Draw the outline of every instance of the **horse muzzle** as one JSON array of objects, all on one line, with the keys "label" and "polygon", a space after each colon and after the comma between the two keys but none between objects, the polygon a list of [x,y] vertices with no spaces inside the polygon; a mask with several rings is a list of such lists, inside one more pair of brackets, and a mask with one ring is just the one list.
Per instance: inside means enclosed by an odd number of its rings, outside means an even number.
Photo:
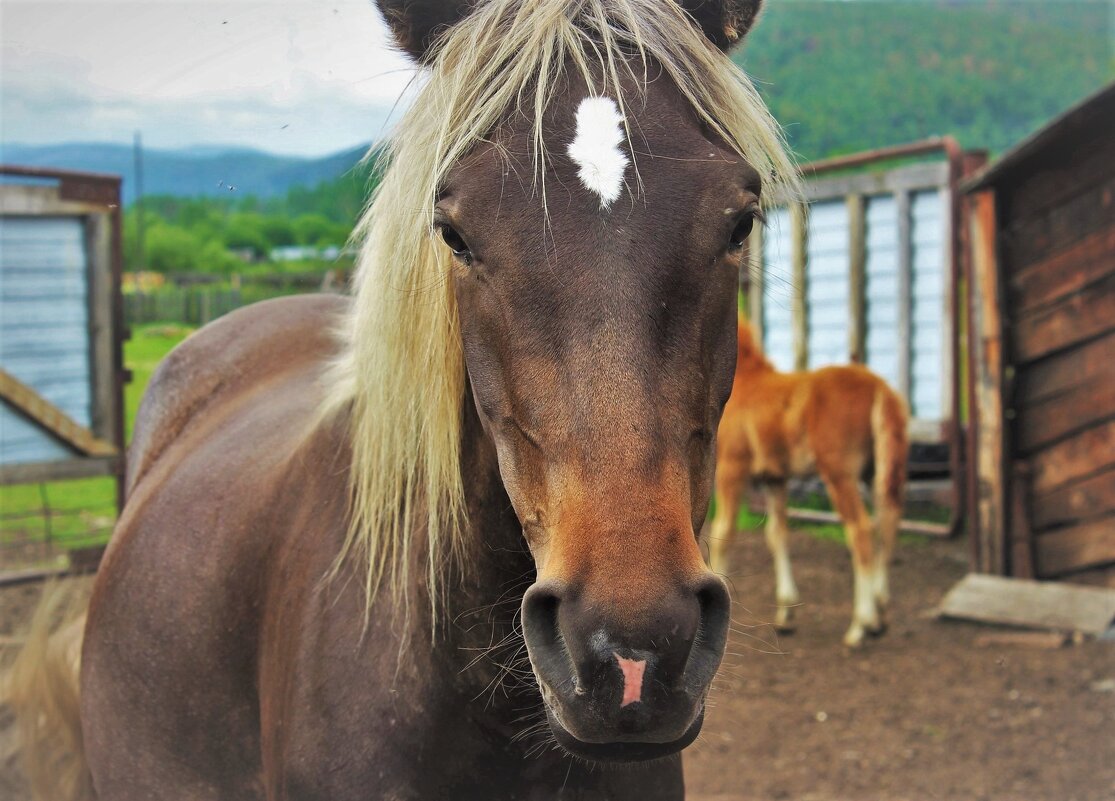
[{"label": "horse muzzle", "polygon": [[559,744],[576,755],[590,760],[630,762],[658,758],[680,751],[699,735],[708,687],[722,659],[730,614],[727,588],[719,577],[709,573],[692,586],[665,592],[650,605],[602,604],[582,589],[549,581],[533,585],[523,599],[523,629],[529,655],[543,696],[550,726]]}]

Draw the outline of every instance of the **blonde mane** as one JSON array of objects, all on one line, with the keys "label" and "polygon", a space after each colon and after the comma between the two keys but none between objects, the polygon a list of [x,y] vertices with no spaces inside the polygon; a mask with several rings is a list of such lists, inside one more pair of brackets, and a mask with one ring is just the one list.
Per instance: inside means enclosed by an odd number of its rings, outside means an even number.
[{"label": "blonde mane", "polygon": [[442,591],[439,579],[449,563],[464,564],[465,496],[459,461],[465,374],[447,248],[433,236],[432,221],[438,190],[450,169],[511,112],[521,110],[533,118],[534,167],[537,184],[547,157],[541,118],[567,68],[622,105],[621,80],[646,85],[648,62],[657,62],[702,119],[763,176],[766,201],[775,201],[793,189],[797,176],[776,124],[746,75],[708,41],[680,6],[669,0],[481,0],[468,16],[444,33],[427,81],[385,148],[389,167],[356,231],[362,242],[355,279],[355,298],[343,331],[343,352],[334,368],[327,414],[348,410],[352,436],[351,525],[340,559],[353,555],[367,563],[365,588],[368,606],[382,588],[404,603],[417,548],[424,548],[424,572],[435,620]]}]

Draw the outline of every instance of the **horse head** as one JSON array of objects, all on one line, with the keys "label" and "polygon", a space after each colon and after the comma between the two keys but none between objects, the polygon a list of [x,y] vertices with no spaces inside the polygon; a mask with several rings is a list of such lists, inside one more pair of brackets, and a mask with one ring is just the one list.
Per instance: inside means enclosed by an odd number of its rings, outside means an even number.
[{"label": "horse head", "polygon": [[[744,36],[758,12],[760,0],[590,0],[583,2],[378,0],[400,48],[446,75],[487,49],[491,77],[514,84],[517,53],[501,47],[532,41],[530,26],[551,24],[542,15],[564,14],[570,23],[537,46],[564,48],[515,90],[514,101],[448,165],[433,197],[432,233],[447,258],[467,381],[478,417],[497,454],[499,472],[536,565],[537,578],[522,600],[522,628],[551,728],[564,748],[588,759],[630,761],[672,754],[692,741],[700,730],[705,696],[723,655],[729,622],[729,597],[724,581],[706,567],[696,538],[711,500],[716,427],[732,387],[737,347],[737,279],[744,243],[758,215],[771,164],[752,164],[740,142],[749,131],[700,103],[703,79],[731,81],[724,50]],[[456,89],[486,104],[494,90],[462,85]],[[456,31],[481,13],[489,30]],[[725,90],[721,106],[731,108],[734,96]]]}]

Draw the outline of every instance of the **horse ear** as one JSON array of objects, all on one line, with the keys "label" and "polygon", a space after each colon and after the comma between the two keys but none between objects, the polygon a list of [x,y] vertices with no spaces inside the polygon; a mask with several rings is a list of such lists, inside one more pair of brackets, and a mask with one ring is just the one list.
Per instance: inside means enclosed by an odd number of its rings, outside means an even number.
[{"label": "horse ear", "polygon": [[723,51],[728,51],[740,43],[753,26],[758,17],[763,5],[763,0],[678,0],[679,4],[697,23],[711,42]]},{"label": "horse ear", "polygon": [[376,4],[388,25],[399,48],[419,63],[429,63],[436,55],[436,46],[439,35],[465,17],[475,4],[475,0],[376,0]]}]

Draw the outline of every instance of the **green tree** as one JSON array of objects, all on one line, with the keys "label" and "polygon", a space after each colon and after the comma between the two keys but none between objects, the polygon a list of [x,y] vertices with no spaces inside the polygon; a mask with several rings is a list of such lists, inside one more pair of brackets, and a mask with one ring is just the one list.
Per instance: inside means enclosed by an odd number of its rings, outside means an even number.
[{"label": "green tree", "polygon": [[316,246],[343,245],[350,232],[349,227],[335,222],[321,214],[303,214],[294,219],[292,225],[297,243],[309,246]]},{"label": "green tree", "polygon": [[291,221],[283,216],[268,214],[261,217],[261,229],[270,247],[288,246],[296,243],[295,231]]},{"label": "green tree", "polygon": [[258,257],[264,256],[271,250],[264,229],[263,216],[253,212],[239,212],[229,216],[223,231],[223,241],[227,247],[238,249],[249,249]]},{"label": "green tree", "polygon": [[145,233],[145,260],[147,269],[165,273],[190,272],[199,268],[200,256],[205,244],[186,229],[163,223],[159,223],[148,227]]}]

